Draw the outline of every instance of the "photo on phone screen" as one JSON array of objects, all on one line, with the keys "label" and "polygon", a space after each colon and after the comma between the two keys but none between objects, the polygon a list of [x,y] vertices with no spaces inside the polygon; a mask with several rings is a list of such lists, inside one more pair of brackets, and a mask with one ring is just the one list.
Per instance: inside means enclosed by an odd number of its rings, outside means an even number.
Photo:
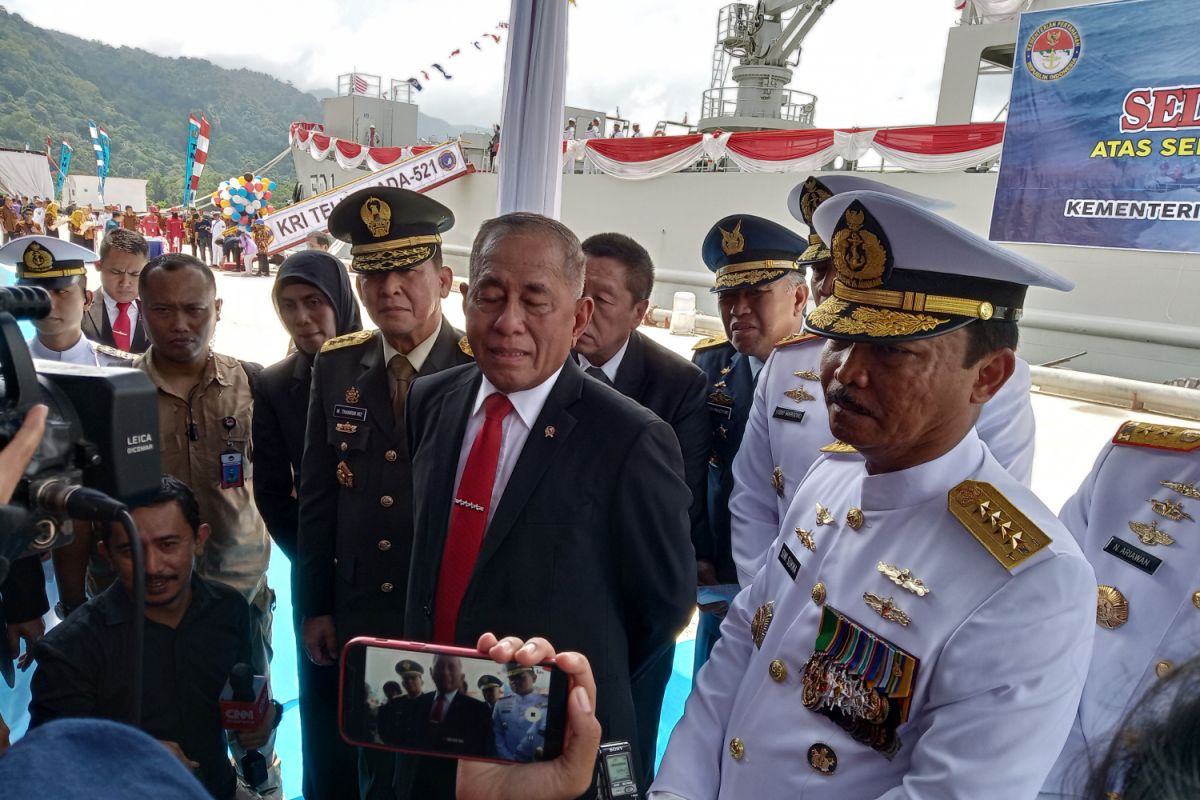
[{"label": "photo on phone screen", "polygon": [[358,639],[349,643],[343,652],[342,727],[344,737],[356,745],[461,758],[485,759],[519,763],[554,758],[561,752],[566,702],[566,676],[549,666],[524,667],[514,662],[504,665],[466,650],[419,644]]}]

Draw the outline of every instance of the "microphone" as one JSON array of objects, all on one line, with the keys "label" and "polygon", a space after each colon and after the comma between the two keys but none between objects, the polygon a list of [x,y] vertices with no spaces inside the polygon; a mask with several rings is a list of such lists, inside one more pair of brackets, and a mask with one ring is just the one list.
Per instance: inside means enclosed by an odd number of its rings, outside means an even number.
[{"label": "microphone", "polygon": [[[219,703],[224,729],[236,731],[250,731],[259,729],[264,723],[270,703],[268,695],[266,678],[255,674],[252,666],[245,663],[238,663],[233,666],[226,685],[219,699]],[[268,779],[268,770],[265,758],[257,749],[251,749],[239,760],[242,778],[251,787],[257,787]]]},{"label": "microphone", "polygon": [[65,515],[70,518],[95,521],[110,521],[127,508],[125,504],[97,490],[65,483],[57,479],[51,479],[40,484],[32,493],[37,506],[53,514]]}]

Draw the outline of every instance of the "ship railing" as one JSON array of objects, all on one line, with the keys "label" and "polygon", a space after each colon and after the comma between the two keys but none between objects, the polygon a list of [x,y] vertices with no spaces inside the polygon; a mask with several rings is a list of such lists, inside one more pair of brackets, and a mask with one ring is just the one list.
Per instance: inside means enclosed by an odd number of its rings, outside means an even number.
[{"label": "ship railing", "polygon": [[737,106],[738,92],[745,89],[737,86],[725,86],[706,90],[702,96],[702,111],[701,118],[706,119],[735,116],[770,119],[778,119],[795,123],[800,126],[812,126],[815,112],[817,97],[812,94],[792,89],[765,90],[780,93],[779,114],[758,113],[738,113]]}]

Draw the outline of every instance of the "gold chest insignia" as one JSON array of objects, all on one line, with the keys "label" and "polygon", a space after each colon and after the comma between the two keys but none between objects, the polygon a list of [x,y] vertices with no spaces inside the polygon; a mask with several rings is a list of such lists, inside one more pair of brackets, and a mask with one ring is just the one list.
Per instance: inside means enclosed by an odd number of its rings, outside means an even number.
[{"label": "gold chest insignia", "polygon": [[951,489],[948,496],[948,507],[955,518],[1009,571],[1050,544],[1051,539],[1014,506],[990,483],[968,480]]},{"label": "gold chest insignia", "polygon": [[744,251],[745,247],[745,242],[744,237],[740,230],[742,223],[740,219],[732,231],[726,231],[719,227],[722,237],[722,249],[726,256],[730,256],[738,254]]},{"label": "gold chest insignia", "polygon": [[343,433],[352,434],[357,432],[358,428],[356,424],[344,422],[338,422],[335,426],[336,432]]},{"label": "gold chest insignia", "polygon": [[804,546],[809,550],[814,552],[816,551],[816,547],[812,532],[798,527],[795,530],[796,535]]},{"label": "gold chest insignia", "polygon": [[473,351],[466,336],[464,336],[459,339],[458,345],[461,352],[468,356],[474,357]]},{"label": "gold chest insignia", "polygon": [[716,390],[708,395],[709,402],[717,405],[731,407],[733,404],[733,398],[725,392],[721,386],[723,386],[723,381],[721,385],[713,387]]},{"label": "gold chest insignia", "polygon": [[895,584],[906,590],[915,594],[919,597],[923,597],[930,592],[921,579],[915,578],[908,568],[902,569],[881,561],[877,565],[877,570]]},{"label": "gold chest insignia", "polygon": [[851,507],[847,513],[847,524],[856,531],[861,529],[865,523],[865,516],[861,509],[856,507]]},{"label": "gold chest insignia", "polygon": [[1152,510],[1157,514],[1169,520],[1177,522],[1184,520],[1194,521],[1193,517],[1184,511],[1181,502],[1168,499],[1167,500],[1149,499],[1148,501],[1151,505]]},{"label": "gold chest insignia", "polygon": [[785,487],[784,474],[781,467],[777,466],[772,470],[771,484],[778,496],[783,498]]},{"label": "gold chest insignia", "polygon": [[816,398],[802,387],[798,387],[784,392],[785,396],[797,403],[815,400]]},{"label": "gold chest insignia", "polygon": [[1115,587],[1106,585],[1098,585],[1096,618],[1097,624],[1107,629],[1112,630],[1120,627],[1128,621],[1129,609],[1127,600],[1121,591]]},{"label": "gold chest insignia", "polygon": [[348,465],[345,461],[340,461],[337,466],[336,471],[336,476],[339,483],[346,488],[353,488],[354,482],[354,476]]},{"label": "gold chest insignia", "polygon": [[385,202],[377,197],[371,196],[366,199],[360,210],[360,216],[374,238],[380,238],[388,234],[391,226],[392,212],[390,206]]},{"label": "gold chest insignia", "polygon": [[720,375],[723,376],[727,375],[731,372],[732,368],[731,366],[725,366],[720,369]]},{"label": "gold chest insignia", "polygon": [[820,381],[820,377],[814,370],[805,370],[803,371],[797,371],[793,372],[794,376],[805,380],[816,381]]},{"label": "gold chest insignia", "polygon": [[897,607],[892,597],[881,598],[869,592],[865,592],[863,596],[864,602],[884,619],[906,627],[910,624],[911,619],[907,614]]},{"label": "gold chest insignia", "polygon": [[1133,521],[1128,522],[1130,530],[1137,535],[1141,543],[1151,546],[1161,545],[1168,546],[1175,543],[1174,538],[1158,528],[1158,524],[1156,520],[1152,520],[1149,524]]},{"label": "gold chest insignia", "polygon": [[858,452],[855,447],[840,441],[835,441],[818,449],[820,452],[840,454],[849,454]]},{"label": "gold chest insignia", "polygon": [[878,288],[883,282],[888,253],[884,243],[874,234],[864,229],[865,211],[851,206],[846,211],[843,218],[845,225],[835,233],[831,250],[839,280],[846,285],[858,289]]},{"label": "gold chest insignia", "polygon": [[833,523],[833,516],[829,509],[818,502],[815,507],[815,520],[817,525],[828,525]]},{"label": "gold chest insignia", "polygon": [[769,601],[759,607],[755,612],[750,624],[751,635],[756,647],[760,649],[770,626],[773,616],[773,601]]},{"label": "gold chest insignia", "polygon": [[1164,480],[1159,483],[1165,487],[1185,497],[1193,499],[1200,499],[1200,490],[1192,483],[1183,483]]},{"label": "gold chest insignia", "polygon": [[352,405],[358,404],[360,400],[360,393],[357,387],[351,387],[346,389],[344,396],[345,402]]}]

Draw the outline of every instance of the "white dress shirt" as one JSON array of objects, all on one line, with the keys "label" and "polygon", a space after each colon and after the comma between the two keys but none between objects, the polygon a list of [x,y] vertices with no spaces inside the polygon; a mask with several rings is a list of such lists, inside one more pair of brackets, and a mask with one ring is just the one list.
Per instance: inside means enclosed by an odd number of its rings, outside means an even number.
[{"label": "white dress shirt", "polygon": [[[611,384],[615,385],[615,380],[620,365],[627,350],[629,339],[628,337],[618,351],[603,365],[598,367],[608,379]],[[578,355],[580,365],[585,371],[589,368],[594,366],[583,354]]]},{"label": "white dress shirt", "polygon": [[[103,293],[106,314],[110,324],[110,330],[117,319],[119,311],[117,301],[106,293]],[[135,301],[130,303],[128,310],[128,314],[130,322],[129,333],[131,343],[139,321],[139,303]]]},{"label": "white dress shirt", "polygon": [[[562,370],[561,366],[544,382],[532,388],[507,395],[515,413],[511,412],[506,416],[502,424],[502,438],[491,499],[488,509],[488,523],[490,523],[525,443],[550,393]],[[455,476],[456,495],[471,448],[485,421],[483,402],[490,394],[500,391],[483,375],[481,383],[466,426]]]},{"label": "white dress shirt", "polygon": [[80,334],[79,340],[71,347],[63,351],[57,351],[47,348],[36,335],[28,341],[31,356],[36,359],[85,365],[90,366],[100,366],[101,364],[91,342]]}]

